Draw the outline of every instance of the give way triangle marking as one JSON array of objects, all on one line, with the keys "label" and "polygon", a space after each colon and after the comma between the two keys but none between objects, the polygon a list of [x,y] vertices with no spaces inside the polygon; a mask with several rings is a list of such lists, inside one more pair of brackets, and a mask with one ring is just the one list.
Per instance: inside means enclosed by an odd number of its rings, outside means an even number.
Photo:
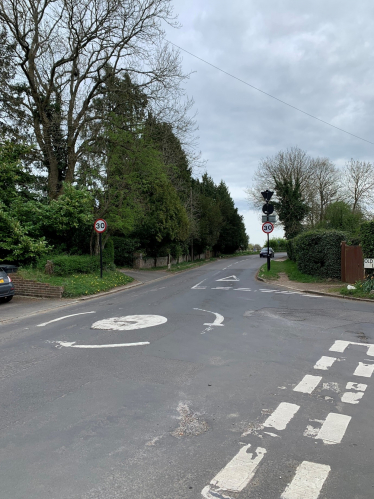
[{"label": "give way triangle marking", "polygon": [[233,276],[230,276],[220,279],[217,280],[217,282],[220,281],[239,281],[239,280],[235,275],[231,275]]}]

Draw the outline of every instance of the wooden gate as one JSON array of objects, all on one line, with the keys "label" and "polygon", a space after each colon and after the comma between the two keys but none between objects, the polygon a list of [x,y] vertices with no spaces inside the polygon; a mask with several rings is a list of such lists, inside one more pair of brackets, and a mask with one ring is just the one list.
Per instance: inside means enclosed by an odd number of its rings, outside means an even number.
[{"label": "wooden gate", "polygon": [[361,246],[348,246],[344,240],[341,244],[341,278],[342,282],[355,283],[356,281],[363,280],[364,276],[363,255]]}]

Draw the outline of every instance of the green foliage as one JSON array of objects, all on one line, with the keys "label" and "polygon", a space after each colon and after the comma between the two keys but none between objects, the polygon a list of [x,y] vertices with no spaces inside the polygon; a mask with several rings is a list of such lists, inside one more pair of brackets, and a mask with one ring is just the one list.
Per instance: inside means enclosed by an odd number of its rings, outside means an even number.
[{"label": "green foliage", "polygon": [[[285,251],[286,249],[287,240],[283,238],[270,238],[269,241],[269,245],[273,250],[278,252],[281,251]],[[265,246],[267,246],[267,240],[266,238],[264,245]]]},{"label": "green foliage", "polygon": [[100,268],[100,261],[98,257],[92,257],[89,255],[60,255],[52,257],[53,267],[53,271],[54,275],[59,276],[66,276],[74,274],[88,274],[92,273],[96,271]]},{"label": "green foliage", "polygon": [[113,265],[114,263],[114,243],[113,241],[110,237],[106,242],[102,252],[103,265]]},{"label": "green foliage", "polygon": [[298,268],[302,273],[317,276],[323,278],[330,278],[341,279],[341,241],[347,241],[348,238],[345,232],[334,230],[312,230],[301,234],[294,238],[291,244],[292,245],[291,254],[293,260],[296,260]]},{"label": "green foliage", "polygon": [[114,262],[116,266],[123,267],[125,266],[132,267],[133,263],[133,253],[140,248],[140,243],[139,239],[135,239],[118,236],[112,236],[111,240],[113,241],[114,247]]},{"label": "green foliage", "polygon": [[360,237],[363,253],[364,258],[374,258],[374,220],[369,222],[365,222],[361,224],[360,229]]},{"label": "green foliage", "polygon": [[300,233],[303,229],[302,222],[307,214],[309,209],[303,198],[300,183],[298,179],[295,180],[286,178],[275,179],[275,188],[277,196],[277,201],[274,202],[275,209],[278,215],[280,222],[283,224],[285,233],[286,239],[291,239]]},{"label": "green foliage", "polygon": [[301,282],[306,283],[316,282],[320,282],[322,280],[320,278],[302,273],[297,267],[297,263],[287,260],[282,262],[272,261],[270,271],[267,270],[267,264],[265,264],[261,267],[259,272],[259,276],[266,279],[279,279],[279,273],[285,273],[291,281]]},{"label": "green foliage", "polygon": [[351,237],[359,237],[360,224],[363,222],[364,218],[363,214],[358,210],[353,211],[350,205],[343,201],[337,201],[327,206],[324,215],[323,221],[317,225],[317,228],[333,229],[340,230],[350,233]]}]

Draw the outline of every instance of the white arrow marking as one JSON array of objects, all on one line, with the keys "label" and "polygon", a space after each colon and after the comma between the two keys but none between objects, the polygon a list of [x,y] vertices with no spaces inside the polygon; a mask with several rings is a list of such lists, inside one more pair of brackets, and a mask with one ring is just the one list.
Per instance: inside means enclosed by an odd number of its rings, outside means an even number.
[{"label": "white arrow marking", "polygon": [[151,344],[148,342],[128,343],[118,344],[96,345],[77,345],[76,342],[57,341],[58,346],[57,344],[56,346],[57,348],[64,347],[78,348],[85,349],[90,349],[111,348],[122,347],[133,346],[138,346],[147,345]]},{"label": "white arrow marking", "polygon": [[233,276],[230,276],[220,279],[217,280],[217,282],[220,281],[239,281],[239,280],[235,275],[231,275]]},{"label": "white arrow marking", "polygon": [[204,309],[194,308],[194,310],[204,311],[205,312],[214,314],[216,317],[216,318],[213,323],[204,323],[204,325],[211,326],[223,326],[225,325],[221,323],[224,321],[224,317],[221,315],[217,313],[205,310]]},{"label": "white arrow marking", "polygon": [[42,327],[54,322],[56,322],[62,320],[66,318],[70,318],[71,317],[80,315],[96,313],[95,311],[91,311],[89,312],[79,313],[61,317],[41,324],[37,325],[37,327]]}]

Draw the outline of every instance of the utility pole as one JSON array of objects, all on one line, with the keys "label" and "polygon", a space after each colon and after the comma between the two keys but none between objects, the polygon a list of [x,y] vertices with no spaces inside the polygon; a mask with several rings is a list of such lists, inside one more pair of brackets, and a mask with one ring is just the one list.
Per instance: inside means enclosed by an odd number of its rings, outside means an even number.
[{"label": "utility pole", "polygon": [[[266,213],[267,221],[268,223],[269,221],[269,215],[273,212],[274,208],[274,206],[270,204],[269,203],[270,200],[274,192],[267,190],[262,192],[261,193],[266,203],[263,207],[262,210],[265,215]],[[269,243],[269,232],[267,232],[267,269],[269,272],[270,268],[270,264]]]},{"label": "utility pole", "polygon": [[190,193],[191,213],[191,229],[192,227],[191,234],[191,260],[192,262],[194,258],[193,251],[193,214],[192,196],[192,186],[191,184]]}]

